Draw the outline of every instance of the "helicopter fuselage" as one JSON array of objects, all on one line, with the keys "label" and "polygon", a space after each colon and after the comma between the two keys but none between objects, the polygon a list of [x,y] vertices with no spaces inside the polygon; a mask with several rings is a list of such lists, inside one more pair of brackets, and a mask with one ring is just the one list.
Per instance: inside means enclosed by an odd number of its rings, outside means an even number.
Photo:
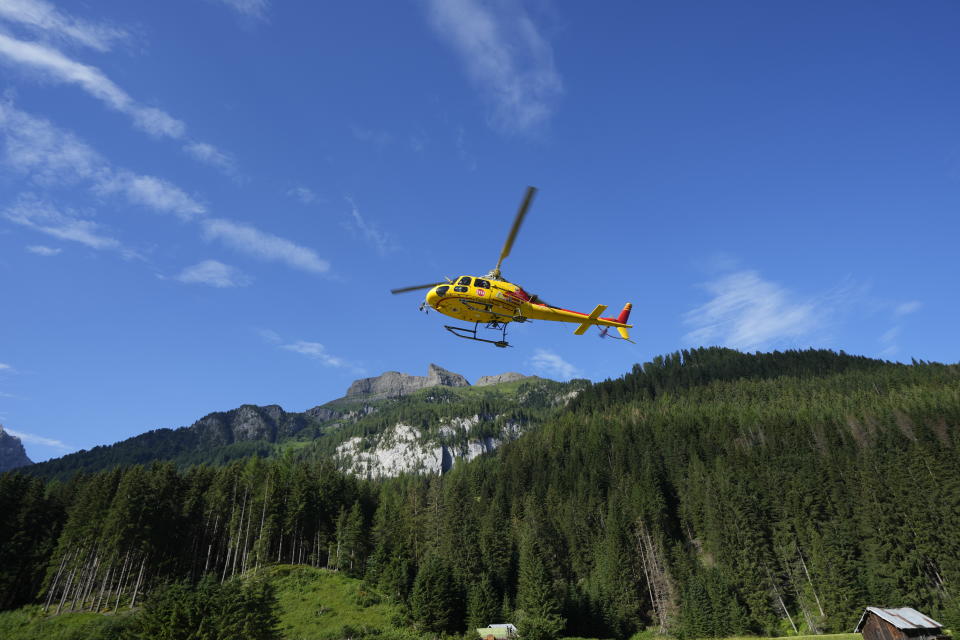
[{"label": "helicopter fuselage", "polygon": [[426,304],[440,313],[468,322],[489,322],[495,320],[502,322],[516,321],[520,318],[524,319],[522,306],[532,299],[521,287],[505,281],[468,276],[461,276],[449,284],[443,284],[430,289],[426,296]]},{"label": "helicopter fuselage", "polygon": [[600,318],[598,314],[607,308],[599,305],[591,315],[548,305],[527,293],[519,286],[508,281],[462,275],[451,283],[439,285],[429,290],[425,300],[426,304],[442,314],[472,323],[496,323],[523,322],[530,320],[542,320],[615,327],[625,329],[631,327],[625,323],[629,315],[629,303],[618,318]]}]

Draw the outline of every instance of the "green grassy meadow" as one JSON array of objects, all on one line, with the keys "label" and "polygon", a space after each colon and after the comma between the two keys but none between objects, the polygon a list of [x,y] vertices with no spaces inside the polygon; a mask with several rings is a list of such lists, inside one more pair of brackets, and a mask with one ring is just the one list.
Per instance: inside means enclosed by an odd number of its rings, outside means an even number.
[{"label": "green grassy meadow", "polygon": [[130,616],[126,614],[66,613],[56,616],[44,614],[40,605],[30,605],[16,610],[0,612],[0,637],[4,640],[111,640],[118,637],[123,629],[127,627]]},{"label": "green grassy meadow", "polygon": [[399,609],[394,605],[382,602],[377,594],[365,591],[360,580],[349,578],[332,571],[304,566],[281,565],[267,569],[261,574],[274,586],[279,604],[280,629],[284,637],[290,640],[333,640],[358,635],[396,631],[392,622],[399,614]]},{"label": "green grassy meadow", "polygon": [[[401,613],[397,606],[382,600],[378,594],[366,590],[362,581],[344,576],[333,571],[305,566],[279,565],[262,569],[257,577],[271,583],[275,589],[278,602],[279,629],[284,640],[337,640],[360,637],[381,640],[418,640],[419,636],[411,629],[398,627]],[[67,613],[57,616],[45,615],[40,606],[32,605],[14,611],[0,612],[0,639],[9,640],[119,640],[129,625],[134,612],[123,612],[119,614]],[[861,640],[861,634],[848,633],[816,636],[787,636],[792,640]],[[658,636],[650,632],[642,632],[630,640],[671,640],[666,636]],[[725,638],[719,640],[773,640],[759,637],[744,636]],[[598,640],[590,638],[566,638],[562,640]]]}]

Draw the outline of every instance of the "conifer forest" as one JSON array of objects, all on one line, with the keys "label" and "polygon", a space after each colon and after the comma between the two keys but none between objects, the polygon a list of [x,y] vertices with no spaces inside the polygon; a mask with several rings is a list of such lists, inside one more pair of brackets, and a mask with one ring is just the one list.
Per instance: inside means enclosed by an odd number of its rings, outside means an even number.
[{"label": "conifer forest", "polygon": [[[403,610],[402,624],[425,634],[459,634],[497,621],[512,621],[529,640],[569,636],[623,639],[645,629],[680,638],[851,632],[865,606],[912,606],[953,627],[960,628],[960,366],[921,362],[905,365],[819,350],[747,354],[711,347],[675,353],[638,366],[620,378],[591,385],[577,381],[580,392],[564,406],[528,412],[535,425],[491,454],[455,464],[449,472],[373,479],[345,473],[320,444],[220,462],[159,461],[50,475],[29,468],[0,476],[0,609],[37,605],[47,612],[127,610],[205,590],[210,598],[245,598],[260,612],[268,593],[230,587],[234,578],[277,564],[311,565],[361,579],[366,589]],[[420,393],[394,402],[388,416],[410,424],[443,411],[445,395]],[[486,399],[492,413],[517,411],[515,398]]]}]

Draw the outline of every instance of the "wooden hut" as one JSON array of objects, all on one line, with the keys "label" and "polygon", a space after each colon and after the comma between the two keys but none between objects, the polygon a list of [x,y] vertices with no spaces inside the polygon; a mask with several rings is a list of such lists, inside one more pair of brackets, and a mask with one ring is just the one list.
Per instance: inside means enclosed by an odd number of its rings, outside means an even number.
[{"label": "wooden hut", "polygon": [[887,609],[876,607],[867,607],[854,631],[863,634],[863,640],[946,640],[947,636],[943,634],[942,624],[909,607]]}]

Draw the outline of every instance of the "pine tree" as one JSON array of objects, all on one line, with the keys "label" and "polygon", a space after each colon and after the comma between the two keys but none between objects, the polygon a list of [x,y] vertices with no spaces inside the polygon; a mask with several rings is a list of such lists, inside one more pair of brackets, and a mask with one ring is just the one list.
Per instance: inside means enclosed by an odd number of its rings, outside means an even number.
[{"label": "pine tree", "polygon": [[409,603],[411,616],[419,628],[436,633],[454,633],[462,629],[462,612],[459,605],[462,601],[449,567],[441,559],[438,555],[434,554],[429,556],[421,566],[415,579]]},{"label": "pine tree", "polygon": [[551,578],[541,557],[535,532],[528,530],[521,545],[515,617],[519,635],[526,640],[553,640],[559,637],[565,625],[565,619],[560,616],[560,604]]}]

